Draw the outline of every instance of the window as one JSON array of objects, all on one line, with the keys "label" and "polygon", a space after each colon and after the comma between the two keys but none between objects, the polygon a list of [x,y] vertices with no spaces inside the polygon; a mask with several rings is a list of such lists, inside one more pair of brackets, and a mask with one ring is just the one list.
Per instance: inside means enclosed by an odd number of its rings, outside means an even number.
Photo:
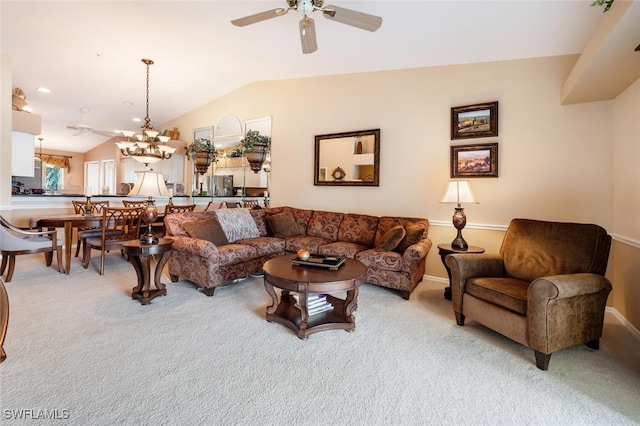
[{"label": "window", "polygon": [[64,169],[46,163],[44,182],[45,191],[49,191],[53,192],[58,191],[64,189]]}]

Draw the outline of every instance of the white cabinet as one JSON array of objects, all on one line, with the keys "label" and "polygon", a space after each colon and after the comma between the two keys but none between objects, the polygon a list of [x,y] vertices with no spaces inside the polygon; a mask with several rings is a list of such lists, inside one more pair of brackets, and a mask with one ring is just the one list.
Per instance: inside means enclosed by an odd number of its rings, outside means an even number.
[{"label": "white cabinet", "polygon": [[34,157],[35,153],[34,142],[34,134],[26,133],[16,131],[12,131],[12,175],[15,176],[34,177]]},{"label": "white cabinet", "polygon": [[170,159],[160,161],[147,167],[143,164],[132,158],[121,158],[121,182],[130,183],[135,184],[138,172],[148,170],[153,170],[162,174],[168,182],[175,183],[183,183],[184,179],[183,175],[184,167],[184,155],[178,155],[174,154]]}]

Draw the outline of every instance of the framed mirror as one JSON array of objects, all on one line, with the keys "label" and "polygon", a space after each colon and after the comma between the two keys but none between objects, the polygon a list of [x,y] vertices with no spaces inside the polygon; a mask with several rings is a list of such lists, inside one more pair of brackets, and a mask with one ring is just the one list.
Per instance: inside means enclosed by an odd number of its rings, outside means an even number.
[{"label": "framed mirror", "polygon": [[319,186],[379,186],[380,133],[379,129],[320,135],[315,135],[315,154],[314,185]]}]

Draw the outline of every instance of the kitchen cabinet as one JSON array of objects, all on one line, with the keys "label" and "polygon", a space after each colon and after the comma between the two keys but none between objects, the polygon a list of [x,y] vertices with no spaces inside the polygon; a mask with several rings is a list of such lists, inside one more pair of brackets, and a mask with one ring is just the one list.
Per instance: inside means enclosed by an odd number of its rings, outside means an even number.
[{"label": "kitchen cabinet", "polygon": [[12,148],[11,152],[12,156],[12,176],[35,177],[34,167],[35,165],[34,159],[35,151],[34,139],[35,139],[33,134],[20,132],[16,131],[12,131]]}]

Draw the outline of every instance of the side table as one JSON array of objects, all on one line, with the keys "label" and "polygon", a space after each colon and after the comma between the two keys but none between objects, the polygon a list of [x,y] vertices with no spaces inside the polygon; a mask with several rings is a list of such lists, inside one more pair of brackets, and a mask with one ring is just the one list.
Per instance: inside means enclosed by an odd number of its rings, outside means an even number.
[{"label": "side table", "polygon": [[[157,244],[145,244],[137,240],[127,241],[123,246],[123,253],[127,255],[137,274],[138,284],[132,291],[132,298],[139,300],[142,305],[146,305],[153,299],[158,296],[162,296],[166,295],[166,287],[161,281],[162,271],[171,254],[172,239],[160,238]],[[157,254],[161,254],[161,258],[157,263],[154,275],[154,282],[156,289],[150,289],[151,257]]]},{"label": "side table", "polygon": [[445,288],[444,293],[444,298],[447,300],[451,300],[452,297],[451,292],[451,273],[450,268],[448,268],[445,262],[445,259],[448,254],[469,254],[473,253],[478,254],[484,253],[484,248],[475,246],[469,246],[468,249],[464,250],[454,248],[451,244],[438,244],[439,254],[441,256],[441,260],[447,272],[449,280],[449,286]]}]

